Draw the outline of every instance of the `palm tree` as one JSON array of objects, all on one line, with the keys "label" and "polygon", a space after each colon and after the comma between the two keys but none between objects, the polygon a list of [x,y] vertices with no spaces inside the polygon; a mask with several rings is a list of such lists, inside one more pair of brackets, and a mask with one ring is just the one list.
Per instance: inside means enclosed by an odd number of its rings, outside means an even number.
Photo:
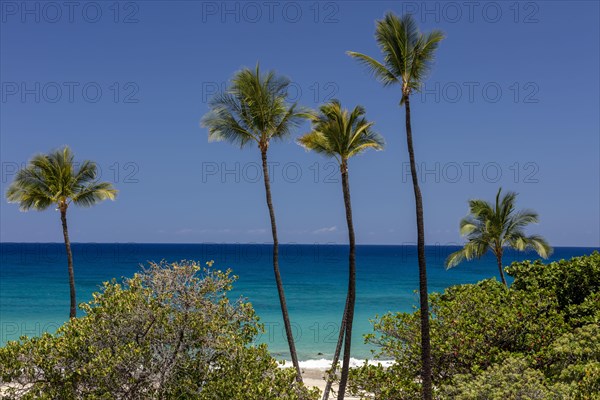
[{"label": "palm tree", "polygon": [[539,221],[536,211],[528,210],[515,211],[515,205],[517,193],[508,192],[501,198],[501,187],[497,193],[494,206],[485,200],[469,200],[469,215],[460,221],[460,235],[467,237],[467,242],[462,249],[450,254],[446,260],[446,268],[452,268],[465,259],[469,260],[482,257],[489,249],[495,255],[502,283],[507,286],[502,266],[502,258],[505,247],[511,248],[520,251],[531,249],[535,250],[540,257],[547,258],[552,253],[552,249],[542,236],[536,235],[526,236],[522,229],[528,225]]},{"label": "palm tree", "polygon": [[289,79],[277,75],[272,71],[261,75],[258,64],[254,70],[245,68],[235,74],[229,87],[225,92],[215,95],[210,102],[210,110],[202,119],[202,126],[208,128],[210,141],[228,141],[242,148],[253,143],[257,144],[261,153],[267,206],[269,211],[273,241],[273,266],[284,324],[292,362],[296,370],[298,382],[302,380],[282,282],[279,269],[277,228],[272,200],[267,160],[267,152],[272,139],[280,139],[286,137],[309,116],[306,112],[298,107],[296,103],[290,105],[287,101],[287,91],[290,84]]},{"label": "palm tree", "polygon": [[[349,272],[348,289],[345,309],[342,320],[340,335],[333,363],[332,370],[335,370],[341,346],[342,335],[344,339],[344,352],[342,370],[338,394],[338,399],[343,400],[348,377],[351,345],[351,340],[356,290],[355,241],[348,174],[348,159],[371,147],[377,150],[383,149],[383,138],[371,129],[373,124],[364,118],[365,111],[363,107],[357,105],[351,113],[343,108],[338,100],[334,100],[320,107],[320,113],[312,117],[312,130],[298,140],[299,144],[308,149],[334,158],[339,162],[342,179],[342,185],[349,239]],[[331,384],[330,378],[323,398],[327,398]]]},{"label": "palm tree", "polygon": [[68,267],[70,291],[70,318],[76,318],[76,295],[72,254],[67,225],[67,210],[70,204],[85,207],[90,207],[106,199],[114,200],[117,192],[109,182],[97,182],[97,169],[94,163],[86,160],[78,166],[74,161],[74,156],[69,147],[65,147],[47,154],[41,154],[33,157],[25,168],[19,170],[14,180],[7,190],[6,196],[9,202],[18,203],[21,210],[26,211],[31,209],[42,211],[55,204],[60,213],[68,262]]},{"label": "palm tree", "polygon": [[351,56],[356,58],[370,70],[374,76],[385,86],[396,84],[401,84],[401,98],[400,105],[405,105],[405,116],[406,134],[415,200],[418,240],[419,287],[421,320],[422,369],[423,399],[428,400],[432,399],[431,354],[426,266],[423,207],[422,197],[418,182],[412,135],[410,105],[410,96],[413,92],[419,90],[434,60],[434,53],[444,36],[441,31],[435,30],[425,34],[420,32],[414,19],[409,13],[400,18],[392,13],[387,13],[383,20],[377,21],[376,32],[376,40],[383,54],[384,62],[382,63],[366,55],[355,52],[347,52]]}]

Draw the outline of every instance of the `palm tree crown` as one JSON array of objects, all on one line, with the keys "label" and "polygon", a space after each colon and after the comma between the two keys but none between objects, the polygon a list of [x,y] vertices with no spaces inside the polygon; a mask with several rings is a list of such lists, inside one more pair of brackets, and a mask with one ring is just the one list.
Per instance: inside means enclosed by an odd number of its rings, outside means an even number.
[{"label": "palm tree crown", "polygon": [[71,202],[77,206],[89,207],[106,199],[114,200],[117,193],[110,182],[100,182],[96,181],[97,173],[97,167],[92,161],[84,161],[78,168],[74,160],[74,156],[69,147],[65,147],[47,154],[36,155],[30,160],[27,166],[18,172],[6,195],[9,202],[18,203],[21,210],[26,211],[31,209],[43,211],[54,204],[60,208],[68,206]]},{"label": "palm tree crown", "polygon": [[497,193],[494,206],[486,201],[477,199],[469,201],[469,215],[460,221],[460,233],[468,239],[463,249],[453,253],[446,259],[446,266],[450,268],[455,266],[465,259],[469,260],[482,257],[489,249],[500,261],[505,247],[521,251],[533,248],[541,257],[546,258],[552,253],[552,249],[542,236],[536,235],[527,236],[523,230],[527,225],[538,222],[538,214],[534,211],[525,209],[520,211],[515,211],[515,205],[517,193],[508,192],[501,198],[501,187]]},{"label": "palm tree crown", "polygon": [[327,156],[336,158],[340,164],[351,157],[360,153],[369,148],[377,150],[383,149],[384,142],[382,137],[371,129],[373,124],[364,118],[365,110],[362,106],[357,106],[350,112],[342,107],[338,100],[334,100],[320,107],[319,115],[312,115],[312,131],[298,139],[298,143],[304,147]]},{"label": "palm tree crown", "polygon": [[411,92],[419,90],[423,80],[429,71],[434,59],[434,53],[444,36],[443,32],[435,30],[425,34],[420,32],[416,22],[410,13],[400,17],[390,12],[385,15],[384,19],[377,22],[375,38],[384,56],[383,64],[369,56],[356,52],[347,52],[351,56],[356,58],[369,69],[376,79],[386,86],[398,83],[402,85],[402,103]]},{"label": "palm tree crown", "polygon": [[245,68],[235,74],[230,85],[226,91],[215,96],[210,102],[210,110],[202,119],[202,126],[208,128],[210,141],[227,141],[242,147],[255,141],[261,148],[266,148],[272,138],[281,138],[286,136],[307,117],[306,112],[300,109],[296,103],[290,105],[286,100],[290,83],[289,79],[276,75],[273,70],[261,75],[258,64],[254,70]]}]

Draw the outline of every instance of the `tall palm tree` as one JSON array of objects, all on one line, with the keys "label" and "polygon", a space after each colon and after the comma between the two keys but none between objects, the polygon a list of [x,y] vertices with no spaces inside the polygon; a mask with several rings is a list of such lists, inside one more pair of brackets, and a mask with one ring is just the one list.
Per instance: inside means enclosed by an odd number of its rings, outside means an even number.
[{"label": "tall palm tree", "polygon": [[18,203],[21,210],[26,211],[31,209],[42,211],[55,204],[60,213],[64,239],[67,254],[70,292],[70,318],[76,318],[76,297],[73,260],[67,224],[67,210],[71,203],[78,206],[90,207],[106,199],[114,200],[117,192],[109,182],[97,182],[97,169],[95,163],[85,160],[78,166],[69,147],[65,146],[64,148],[45,154],[35,155],[24,169],[19,170],[14,180],[7,190],[6,196],[9,202]]},{"label": "tall palm tree", "polygon": [[[298,143],[307,149],[317,152],[336,159],[340,166],[340,171],[342,178],[342,185],[349,239],[349,278],[346,304],[341,326],[344,339],[344,352],[341,377],[338,394],[338,399],[343,400],[348,377],[351,345],[351,340],[356,294],[355,236],[352,216],[352,212],[348,174],[348,159],[370,148],[378,150],[383,148],[383,138],[371,129],[373,124],[364,118],[365,110],[360,106],[355,107],[351,113],[343,108],[338,100],[334,100],[320,107],[320,113],[312,117],[312,131],[299,138]],[[334,371],[341,346],[341,340],[339,340],[332,367]],[[324,394],[324,398],[327,398],[330,387],[330,383]],[[342,331],[339,338],[342,339]]]},{"label": "tall palm tree", "polygon": [[517,193],[508,192],[501,198],[501,187],[497,193],[494,206],[485,200],[469,200],[469,215],[460,221],[460,233],[467,238],[467,242],[462,249],[450,254],[446,260],[446,268],[452,268],[465,259],[469,260],[482,257],[489,249],[496,257],[500,276],[503,284],[507,286],[502,266],[502,258],[505,247],[511,248],[520,251],[531,249],[535,250],[540,257],[547,258],[553,251],[544,238],[538,235],[526,236],[523,230],[527,225],[538,222],[538,213],[527,209],[519,211],[515,211],[515,205]]},{"label": "tall palm tree", "polygon": [[273,266],[284,324],[292,361],[297,373],[297,380],[301,382],[302,378],[298,360],[279,268],[277,227],[272,200],[267,160],[267,152],[272,139],[280,139],[286,137],[308,117],[307,113],[296,105],[287,103],[289,79],[277,75],[272,71],[261,74],[258,64],[254,70],[245,68],[235,74],[227,90],[214,96],[209,103],[210,110],[202,119],[202,126],[208,128],[210,141],[228,141],[243,148],[250,144],[257,144],[261,154],[267,206],[269,211],[273,241]]},{"label": "tall palm tree", "polygon": [[427,283],[423,207],[422,197],[418,182],[412,135],[410,104],[410,97],[413,92],[419,90],[434,60],[434,54],[440,42],[444,38],[444,34],[438,30],[434,30],[428,33],[420,33],[414,18],[409,14],[399,17],[392,13],[387,13],[383,20],[377,21],[375,38],[383,54],[383,63],[363,54],[355,52],[348,52],[349,55],[357,59],[368,68],[377,79],[385,86],[397,84],[401,85],[401,98],[400,105],[405,105],[405,117],[406,133],[416,210],[418,241],[419,286],[421,319],[422,371],[423,398],[428,400],[432,398],[431,356]]}]

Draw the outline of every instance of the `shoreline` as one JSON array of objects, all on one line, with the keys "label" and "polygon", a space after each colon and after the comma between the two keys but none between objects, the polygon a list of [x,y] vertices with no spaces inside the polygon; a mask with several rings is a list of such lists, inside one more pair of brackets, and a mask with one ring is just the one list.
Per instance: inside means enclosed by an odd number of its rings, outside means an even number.
[{"label": "shoreline", "polygon": [[[301,370],[326,372],[331,367],[332,359],[320,358],[322,359],[312,359],[299,361],[299,365]],[[366,360],[369,365],[376,365],[380,364],[384,367],[390,367],[394,362],[394,360],[384,360],[374,359],[364,360],[351,357],[350,360],[350,368],[354,368],[363,366]],[[280,368],[291,368],[293,366],[290,360],[277,360],[280,364]],[[340,357],[339,363],[341,363],[341,355]]]},{"label": "shoreline", "polygon": [[[302,369],[302,375],[304,384],[308,387],[315,387],[319,389],[322,395],[325,389],[326,383],[325,378],[325,372],[319,369]],[[358,400],[360,398],[346,395],[345,398],[347,400]],[[337,391],[337,384],[333,384],[332,387],[333,390]],[[330,399],[334,399],[336,397],[330,394]]]},{"label": "shoreline", "polygon": [[[319,389],[322,395],[325,389],[326,384],[325,375],[326,377],[326,372],[331,366],[332,360],[328,360],[323,358],[324,359],[318,359],[299,361],[301,372],[305,386],[310,387],[315,387]],[[391,360],[367,360],[369,365],[375,365],[380,364],[387,368],[389,366],[395,361]],[[354,368],[359,367],[365,364],[365,360],[359,360],[355,358],[350,358],[350,368]],[[284,363],[279,367],[283,368],[293,368],[290,360],[278,360]],[[351,400],[359,400],[359,397],[355,397],[346,395],[344,399]],[[333,383],[332,388],[333,390],[337,390],[337,384]],[[335,398],[335,396],[330,396],[330,398]]]}]

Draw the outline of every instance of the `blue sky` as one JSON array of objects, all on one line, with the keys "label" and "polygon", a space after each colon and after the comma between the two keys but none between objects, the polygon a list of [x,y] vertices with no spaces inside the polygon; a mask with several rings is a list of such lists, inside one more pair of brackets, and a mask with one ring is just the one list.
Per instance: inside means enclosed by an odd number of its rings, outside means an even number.
[{"label": "blue sky", "polygon": [[[271,241],[263,184],[256,174],[261,157],[255,148],[240,150],[226,143],[209,143],[199,121],[207,109],[207,99],[242,67],[259,63],[292,79],[292,97],[304,106],[314,108],[330,98],[339,98],[347,108],[361,103],[387,143],[384,151],[366,153],[350,161],[350,180],[358,243],[411,244],[416,238],[413,194],[408,173],[403,110],[398,107],[398,88],[383,88],[344,52],[352,50],[380,57],[373,37],[375,22],[387,11],[414,13],[423,31],[439,27],[446,33],[424,93],[412,96],[413,126],[425,207],[426,239],[429,244],[459,243],[458,222],[466,213],[468,198],[492,199],[499,186],[519,192],[518,206],[537,209],[542,222],[529,231],[543,234],[555,246],[600,246],[599,3],[594,1],[468,2],[299,1],[295,2],[197,2],[193,1],[81,2],[71,8],[62,2],[1,2],[0,42],[1,104],[0,126],[1,190],[4,194],[16,169],[35,154],[69,144],[78,158],[96,160],[104,178],[120,189],[118,200],[89,209],[70,209],[71,240],[82,242],[263,242]],[[271,146],[273,193],[281,241],[301,243],[346,243],[346,232],[341,186],[332,161],[304,151],[291,140]],[[5,241],[62,242],[59,215],[53,211],[20,213],[16,205],[0,203],[0,240]],[[293,137],[308,131],[306,124]]]}]

